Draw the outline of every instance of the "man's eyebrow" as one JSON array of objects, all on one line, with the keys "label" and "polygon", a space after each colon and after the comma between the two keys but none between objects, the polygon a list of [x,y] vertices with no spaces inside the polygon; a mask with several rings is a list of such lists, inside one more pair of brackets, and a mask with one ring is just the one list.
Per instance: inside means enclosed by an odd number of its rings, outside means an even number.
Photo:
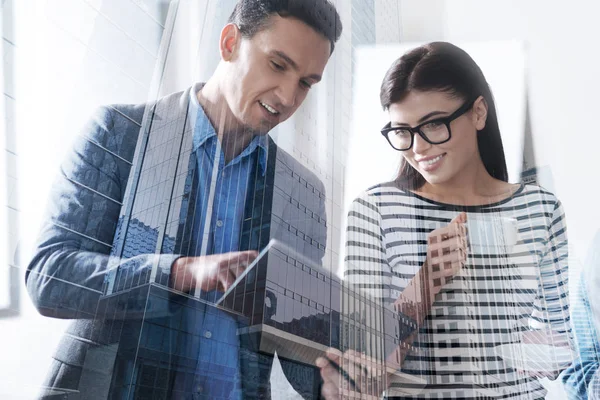
[{"label": "man's eyebrow", "polygon": [[[427,114],[418,120],[418,124],[420,124],[424,122],[430,118],[434,116],[448,114],[447,112],[441,111],[434,111]],[[398,123],[396,124],[392,123],[392,126],[396,126],[409,127],[409,125],[405,123]]]},{"label": "man's eyebrow", "polygon": [[[274,50],[273,54],[279,57],[289,64],[296,72],[299,68],[297,63],[293,60],[286,54],[282,51],[278,50]],[[322,77],[321,75],[317,74],[312,74],[308,76],[307,77],[307,78],[311,78],[317,82],[321,81]]]}]

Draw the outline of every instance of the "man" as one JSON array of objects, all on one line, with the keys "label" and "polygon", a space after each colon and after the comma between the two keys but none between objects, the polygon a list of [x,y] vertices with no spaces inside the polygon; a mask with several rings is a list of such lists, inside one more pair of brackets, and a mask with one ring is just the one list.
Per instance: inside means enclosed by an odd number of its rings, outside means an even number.
[{"label": "man", "polygon": [[[274,235],[317,261],[323,257],[326,236],[323,186],[317,178],[275,145],[266,133],[296,112],[313,85],[319,82],[342,28],[338,14],[328,0],[240,0],[221,34],[219,44],[221,60],[213,76],[206,82],[146,105],[120,105],[103,108],[89,125],[64,165],[50,200],[50,211],[26,275],[27,290],[40,313],[49,317],[75,319],[58,348],[46,386],[73,399],[138,398],[234,398],[268,396],[263,382],[270,370],[270,359],[254,353],[238,339],[239,322],[234,316],[210,306],[256,256]],[[304,227],[298,230],[287,207],[298,202]],[[303,208],[297,197],[306,194]],[[260,302],[255,307],[261,315],[263,306]]]}]

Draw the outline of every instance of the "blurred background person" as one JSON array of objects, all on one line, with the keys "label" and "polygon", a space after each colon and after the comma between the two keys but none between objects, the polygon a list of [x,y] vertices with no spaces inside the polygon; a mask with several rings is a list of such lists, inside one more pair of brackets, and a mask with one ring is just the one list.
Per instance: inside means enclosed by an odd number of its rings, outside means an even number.
[{"label": "blurred background person", "polygon": [[584,264],[577,290],[572,291],[572,321],[579,356],[573,364],[566,369],[561,377],[565,386],[565,390],[570,399],[600,399],[600,373],[598,372],[600,364],[600,343],[598,334],[600,327],[600,304],[594,299],[600,289],[600,231],[594,237]]}]

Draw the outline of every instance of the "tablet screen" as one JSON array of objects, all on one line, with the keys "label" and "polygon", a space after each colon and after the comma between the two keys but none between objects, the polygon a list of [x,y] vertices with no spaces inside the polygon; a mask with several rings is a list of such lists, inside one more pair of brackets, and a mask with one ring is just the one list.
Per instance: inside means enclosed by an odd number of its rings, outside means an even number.
[{"label": "tablet screen", "polygon": [[279,243],[276,239],[271,239],[267,245],[258,255],[251,264],[249,264],[246,268],[236,279],[223,294],[215,303],[215,305],[221,305],[224,301],[239,285],[246,277],[267,254],[271,248]]}]

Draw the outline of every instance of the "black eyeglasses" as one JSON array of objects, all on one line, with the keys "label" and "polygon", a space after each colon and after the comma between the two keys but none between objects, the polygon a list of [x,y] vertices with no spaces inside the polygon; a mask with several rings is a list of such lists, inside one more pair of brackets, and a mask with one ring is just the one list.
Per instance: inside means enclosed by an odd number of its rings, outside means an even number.
[{"label": "black eyeglasses", "polygon": [[424,140],[431,144],[441,144],[451,140],[451,132],[450,123],[468,111],[473,105],[476,99],[465,103],[453,113],[447,117],[439,118],[427,121],[413,128],[409,127],[392,127],[390,121],[381,131],[382,135],[385,136],[389,143],[395,150],[402,151],[408,150],[413,146],[415,134],[419,134]]}]

